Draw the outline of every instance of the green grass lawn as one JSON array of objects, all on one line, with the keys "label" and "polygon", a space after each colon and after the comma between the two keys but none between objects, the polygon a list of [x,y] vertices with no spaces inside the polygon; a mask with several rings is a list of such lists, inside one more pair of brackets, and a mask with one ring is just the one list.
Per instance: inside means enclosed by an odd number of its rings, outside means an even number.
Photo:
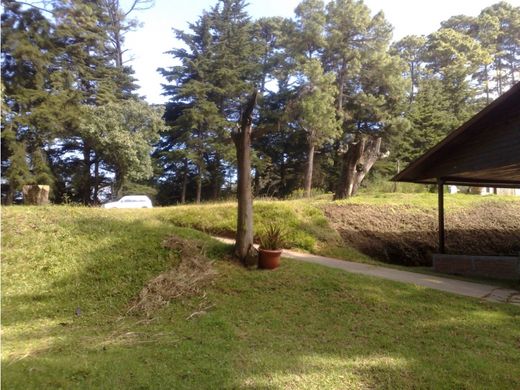
[{"label": "green grass lawn", "polygon": [[[520,308],[512,305],[489,303],[398,283],[350,274],[314,265],[287,260],[275,271],[247,270],[226,259],[230,247],[211,240],[205,234],[174,224],[182,217],[178,208],[143,210],[107,210],[76,207],[2,208],[2,384],[5,389],[90,388],[123,389],[217,389],[223,388],[280,389],[355,389],[359,388],[508,389],[520,388]],[[173,301],[150,318],[126,314],[129,304],[148,280],[178,263],[178,253],[161,247],[162,241],[171,234],[204,242],[218,273],[205,295]],[[303,204],[301,220],[312,220]],[[191,316],[205,307],[206,314]]]}]

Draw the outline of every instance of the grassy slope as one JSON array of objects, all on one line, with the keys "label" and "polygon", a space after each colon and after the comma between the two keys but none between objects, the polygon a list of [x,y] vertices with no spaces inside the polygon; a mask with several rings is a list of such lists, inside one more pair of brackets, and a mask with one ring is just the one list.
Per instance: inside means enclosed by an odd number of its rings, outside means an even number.
[{"label": "grassy slope", "polygon": [[[255,232],[261,231],[264,225],[272,221],[284,227],[287,233],[288,247],[311,252],[317,254],[355,261],[381,265],[388,265],[370,257],[354,248],[345,245],[337,231],[332,228],[324,214],[324,208],[334,205],[339,206],[353,204],[372,205],[390,207],[397,206],[401,213],[403,205],[407,207],[407,212],[412,213],[425,210],[429,213],[436,213],[437,201],[437,195],[429,193],[414,194],[392,193],[373,195],[363,195],[341,201],[331,202],[331,196],[324,195],[317,198],[285,201],[261,200],[254,201],[254,210]],[[232,203],[212,203],[201,206],[193,205],[180,206],[164,209],[163,219],[180,226],[190,227],[212,234],[234,237],[236,222],[236,205]],[[457,195],[445,195],[445,206],[449,217],[450,211],[467,209],[490,202],[514,202],[520,205],[520,198],[508,196],[489,196],[485,197],[473,195],[455,194]]]},{"label": "grassy slope", "polygon": [[[38,208],[3,208],[2,277],[2,386],[16,389],[65,388],[212,388],[483,388],[508,389],[520,387],[520,308],[509,305],[491,304],[406,285],[359,276],[317,266],[285,260],[281,268],[275,271],[249,271],[223,260],[215,262],[219,275],[205,298],[193,298],[174,303],[159,311],[153,320],[124,315],[130,301],[149,278],[171,267],[176,261],[176,256],[160,246],[161,241],[170,234],[202,239],[209,243],[209,256],[221,260],[228,247],[208,240],[203,234],[170,224],[175,209],[126,211],[60,207]],[[186,321],[190,314],[209,305],[215,306],[205,315]],[[77,306],[82,309],[81,316],[73,315]]]}]

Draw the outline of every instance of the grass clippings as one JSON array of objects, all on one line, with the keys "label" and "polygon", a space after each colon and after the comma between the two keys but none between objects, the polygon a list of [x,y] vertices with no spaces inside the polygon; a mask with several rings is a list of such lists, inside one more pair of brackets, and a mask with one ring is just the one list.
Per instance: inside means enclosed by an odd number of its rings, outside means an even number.
[{"label": "grass clippings", "polygon": [[170,301],[184,297],[190,297],[204,294],[204,289],[214,277],[216,273],[211,260],[206,257],[204,245],[196,241],[190,241],[175,236],[171,236],[163,242],[162,246],[177,252],[180,260],[177,266],[151,279],[140,292],[128,311],[145,314],[147,317],[151,317],[155,311],[169,303]]}]

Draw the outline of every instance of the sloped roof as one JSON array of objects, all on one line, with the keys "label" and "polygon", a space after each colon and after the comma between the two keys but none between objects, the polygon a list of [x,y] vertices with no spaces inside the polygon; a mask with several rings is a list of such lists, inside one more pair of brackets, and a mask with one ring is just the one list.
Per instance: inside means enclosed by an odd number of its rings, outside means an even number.
[{"label": "sloped roof", "polygon": [[444,139],[406,167],[403,171],[396,175],[392,180],[399,181],[421,183],[436,183],[438,179],[442,179],[447,184],[469,185],[499,187],[520,187],[520,83],[517,83],[506,92],[461,126],[452,132]]}]

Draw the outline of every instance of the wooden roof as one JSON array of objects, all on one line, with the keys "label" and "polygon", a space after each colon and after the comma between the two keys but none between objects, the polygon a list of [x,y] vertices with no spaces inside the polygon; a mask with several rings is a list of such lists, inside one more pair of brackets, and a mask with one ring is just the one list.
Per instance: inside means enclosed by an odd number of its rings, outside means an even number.
[{"label": "wooden roof", "polygon": [[436,183],[438,179],[444,180],[445,184],[452,184],[499,187],[520,187],[520,83],[517,83],[506,92],[461,126],[452,132],[443,140],[407,166],[404,170],[395,176],[392,180],[399,181],[421,183]]}]

